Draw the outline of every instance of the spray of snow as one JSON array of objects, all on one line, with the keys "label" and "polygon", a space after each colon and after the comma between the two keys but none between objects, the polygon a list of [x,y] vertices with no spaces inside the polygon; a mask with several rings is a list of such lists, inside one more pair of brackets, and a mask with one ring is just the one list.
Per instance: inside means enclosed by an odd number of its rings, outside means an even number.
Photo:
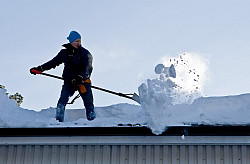
[{"label": "spray of snow", "polygon": [[208,80],[208,60],[204,58],[200,55],[195,53],[183,53],[177,58],[170,58],[168,63],[165,58],[163,58],[164,64],[168,65],[169,64],[173,64],[176,70],[176,74],[177,74],[176,78],[172,78],[173,82],[177,85],[176,86],[173,90],[172,97],[173,95],[173,104],[178,104],[187,103],[192,104],[193,100],[201,96],[202,94],[203,89],[205,85]]},{"label": "spray of snow", "polygon": [[[201,97],[201,93],[206,80],[207,66],[207,62],[197,54],[187,53],[182,53],[178,58],[174,58],[166,60],[166,56],[162,58],[162,64],[158,64],[155,68],[155,73],[159,74],[159,78],[153,79],[149,79],[138,88],[140,96],[142,106],[145,111],[148,121],[148,125],[151,129],[153,133],[157,134],[161,134],[166,128],[169,123],[164,113],[174,106],[178,104],[190,104],[197,98]],[[174,71],[172,68],[172,76],[171,73],[171,69],[172,65],[175,69]],[[166,66],[171,65],[171,68]]]}]

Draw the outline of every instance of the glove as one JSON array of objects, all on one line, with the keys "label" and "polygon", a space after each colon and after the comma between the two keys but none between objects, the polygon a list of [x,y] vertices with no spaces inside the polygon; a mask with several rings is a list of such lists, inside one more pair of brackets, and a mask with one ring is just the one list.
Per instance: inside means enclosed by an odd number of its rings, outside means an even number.
[{"label": "glove", "polygon": [[86,93],[87,92],[86,88],[84,84],[79,84],[78,87],[80,93]]},{"label": "glove", "polygon": [[84,79],[84,83],[86,83],[91,84],[91,80],[89,78],[85,80]]},{"label": "glove", "polygon": [[37,66],[39,67],[34,67],[30,69],[30,73],[34,75],[38,74],[34,71],[44,72],[43,71],[42,66]]},{"label": "glove", "polygon": [[76,75],[78,76],[74,76],[76,77],[71,80],[72,85],[76,88],[79,88],[77,86],[81,84],[84,84],[83,79],[84,78],[80,75]]},{"label": "glove", "polygon": [[91,80],[89,79],[87,79],[83,81],[84,83],[78,85],[78,86],[80,93],[86,93],[87,92],[85,84],[91,84]]},{"label": "glove", "polygon": [[72,81],[72,84],[75,85],[83,84],[83,77],[81,75],[77,75]]}]

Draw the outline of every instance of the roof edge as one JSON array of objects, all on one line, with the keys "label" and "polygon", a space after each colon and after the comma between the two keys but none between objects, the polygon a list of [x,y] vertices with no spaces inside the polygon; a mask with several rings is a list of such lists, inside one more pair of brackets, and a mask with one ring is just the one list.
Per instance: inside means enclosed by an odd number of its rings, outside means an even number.
[{"label": "roof edge", "polygon": [[[54,136],[52,137],[61,136],[157,136],[152,133],[150,129],[146,127],[55,127],[47,127],[45,128],[0,128],[0,137],[39,137]],[[200,125],[198,126],[176,126],[166,127],[166,131],[158,136],[183,136],[181,135],[190,136],[250,136],[250,126],[208,126]]]},{"label": "roof edge", "polygon": [[183,145],[240,145],[250,145],[250,136],[237,136],[239,137],[231,136],[76,136],[72,137],[68,136],[50,137],[41,137],[0,137],[0,145]]}]

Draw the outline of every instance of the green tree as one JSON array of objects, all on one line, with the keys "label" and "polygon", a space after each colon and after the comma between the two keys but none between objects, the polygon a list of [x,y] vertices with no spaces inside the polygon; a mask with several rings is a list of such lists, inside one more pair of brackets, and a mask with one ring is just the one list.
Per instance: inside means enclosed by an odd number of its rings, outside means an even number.
[{"label": "green tree", "polygon": [[[10,99],[14,99],[19,107],[23,101],[23,96],[21,94],[17,93],[13,95],[10,95],[9,97]],[[1,85],[0,86],[1,89],[5,89],[5,86]],[[7,96],[9,93],[6,93]]]},{"label": "green tree", "polygon": [[17,104],[19,107],[23,101],[23,96],[21,94],[17,93],[13,95],[8,96],[10,97],[8,98],[13,99],[17,102]]}]

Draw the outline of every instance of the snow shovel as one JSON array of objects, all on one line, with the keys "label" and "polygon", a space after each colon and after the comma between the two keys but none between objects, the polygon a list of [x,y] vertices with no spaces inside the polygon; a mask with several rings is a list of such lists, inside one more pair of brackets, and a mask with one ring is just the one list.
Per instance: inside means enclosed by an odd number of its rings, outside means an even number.
[{"label": "snow shovel", "polygon": [[[128,94],[120,93],[109,90],[95,86],[91,85],[92,88],[102,91],[112,94],[117,95],[121,97],[127,98],[135,101],[140,104],[140,99],[138,95],[136,93],[132,94]],[[54,78],[56,78],[62,80],[63,80],[63,78],[58,76],[53,75],[45,73],[43,73],[39,71],[32,69],[31,71],[36,74],[39,74],[47,76]],[[76,99],[80,97],[79,93],[69,104],[73,104]]]}]

